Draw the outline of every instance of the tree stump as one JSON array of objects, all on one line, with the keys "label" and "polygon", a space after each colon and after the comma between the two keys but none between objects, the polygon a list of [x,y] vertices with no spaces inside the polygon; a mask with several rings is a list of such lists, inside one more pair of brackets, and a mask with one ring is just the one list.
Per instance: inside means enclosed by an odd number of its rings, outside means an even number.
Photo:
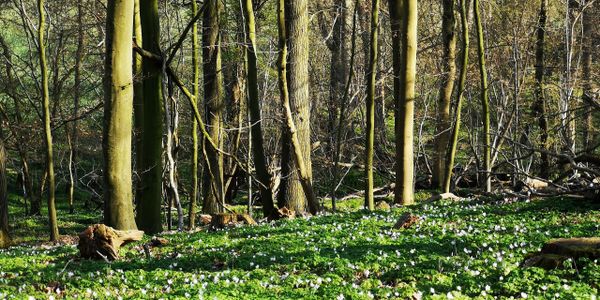
[{"label": "tree stump", "polygon": [[385,201],[380,201],[376,203],[375,208],[376,210],[389,211],[391,208],[389,204]]},{"label": "tree stump", "polygon": [[292,211],[285,207],[275,210],[271,216],[269,216],[269,220],[291,219],[294,219],[296,215],[294,211]]},{"label": "tree stump", "polygon": [[78,248],[82,258],[100,260],[113,261],[119,258],[119,251],[120,247],[128,243],[141,240],[144,234],[144,231],[134,230],[122,231],[114,229],[103,224],[96,224],[90,226],[79,234],[79,241]]},{"label": "tree stump", "polygon": [[247,214],[220,213],[221,214],[216,214],[212,215],[211,226],[212,229],[221,229],[227,227],[238,225],[238,224],[255,225],[257,224],[253,218]]},{"label": "tree stump", "polygon": [[579,258],[600,259],[600,237],[593,237],[591,238],[568,238],[554,239],[547,242],[539,253],[533,255],[524,261],[522,265],[524,267],[538,267],[546,269],[553,269],[562,267],[564,262],[570,259],[578,260]]},{"label": "tree stump", "polygon": [[393,229],[407,229],[411,227],[419,221],[419,217],[413,215],[409,213],[404,213],[399,219],[393,227]]}]

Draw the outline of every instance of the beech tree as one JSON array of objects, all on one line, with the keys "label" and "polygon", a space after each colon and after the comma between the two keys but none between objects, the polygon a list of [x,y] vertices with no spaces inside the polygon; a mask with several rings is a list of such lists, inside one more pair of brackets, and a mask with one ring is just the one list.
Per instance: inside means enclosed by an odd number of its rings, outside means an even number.
[{"label": "beech tree", "polygon": [[395,122],[396,156],[396,181],[394,202],[405,205],[414,204],[414,159],[413,144],[415,87],[417,43],[417,0],[389,0],[389,6],[392,32],[393,48],[394,72]]},{"label": "beech tree", "polygon": [[131,39],[133,35],[134,1],[108,1],[107,6],[107,38],[106,43],[104,121],[103,141],[104,163],[104,195],[105,207],[104,216],[106,224],[120,230],[128,230],[137,229],[134,216],[132,197],[132,162],[131,158],[133,103],[133,80],[132,63],[133,51],[131,45]]},{"label": "beech tree", "polygon": [[370,54],[367,76],[367,98],[366,102],[367,120],[365,164],[366,178],[367,180],[365,194],[365,207],[371,210],[375,209],[374,194],[373,159],[374,153],[375,131],[375,109],[377,77],[378,54],[379,22],[379,10],[380,0],[372,0],[371,21]]},{"label": "beech tree", "polygon": [[6,162],[7,160],[2,133],[0,133],[0,248],[4,248],[8,247],[11,243],[11,239],[9,233],[8,206],[7,174],[6,169]]}]

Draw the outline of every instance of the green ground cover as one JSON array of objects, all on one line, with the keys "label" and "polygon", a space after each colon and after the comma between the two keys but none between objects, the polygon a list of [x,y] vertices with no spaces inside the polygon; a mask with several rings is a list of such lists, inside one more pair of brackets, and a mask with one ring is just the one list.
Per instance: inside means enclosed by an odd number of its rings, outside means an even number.
[{"label": "green ground cover", "polygon": [[[164,248],[155,248],[151,259],[146,259],[140,243],[126,246],[122,251],[123,260],[111,264],[77,259],[77,247],[68,245],[55,247],[23,245],[0,251],[0,299],[53,299],[67,298],[122,299],[141,298],[246,299],[352,299],[423,298],[430,299],[492,298],[594,299],[600,291],[600,264],[585,259],[568,263],[561,269],[547,271],[539,268],[519,268],[520,264],[528,253],[537,251],[546,240],[558,237],[600,236],[600,205],[584,200],[555,198],[528,202],[514,202],[497,199],[475,199],[458,202],[423,203],[407,208],[393,208],[391,212],[356,210],[362,199],[344,201],[347,212],[303,219],[279,221],[275,223],[210,232],[174,233],[161,235],[171,242]],[[80,214],[62,218],[62,224],[72,224],[61,233],[76,232],[95,220],[92,215]],[[418,226],[404,230],[393,230],[392,226],[400,215],[408,211],[422,218]],[[22,218],[20,234],[27,233],[27,226],[37,226],[44,221]],[[29,243],[37,238],[21,239]]]}]

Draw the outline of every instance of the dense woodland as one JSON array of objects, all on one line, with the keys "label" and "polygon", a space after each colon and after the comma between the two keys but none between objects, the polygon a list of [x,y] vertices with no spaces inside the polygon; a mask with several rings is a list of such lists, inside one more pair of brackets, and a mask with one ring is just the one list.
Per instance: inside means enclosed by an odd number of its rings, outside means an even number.
[{"label": "dense woodland", "polygon": [[[304,229],[331,222],[377,235],[370,226],[400,219],[401,235],[416,229],[439,235],[435,225],[480,205],[495,225],[526,219],[558,222],[571,212],[580,218],[570,232],[525,238],[518,245],[531,247],[513,259],[518,260],[551,238],[599,236],[600,170],[600,2],[589,0],[482,1],[478,0],[191,0],[59,0],[46,1],[1,0],[0,9],[0,248],[35,248],[49,238],[58,253],[86,226],[101,222],[123,234],[143,231],[148,237],[166,232],[182,246],[198,235],[227,249],[209,230],[224,226],[242,244],[241,234],[282,234],[277,228]],[[404,298],[436,294],[434,285],[413,284],[412,289],[388,294],[362,286],[370,274],[364,273],[359,284],[366,294],[354,295],[332,290],[311,297],[348,298]],[[456,295],[475,298],[481,290],[497,297],[532,295],[551,299],[540,290],[514,291],[489,278],[490,285],[474,284]],[[596,262],[570,279],[581,285],[574,297],[597,294],[600,289]],[[205,292],[218,298],[269,297],[267,292],[250,288],[238,294],[224,294],[218,284]],[[124,259],[151,258],[160,238],[128,251]],[[0,297],[22,293],[1,285],[22,283],[0,268]],[[106,263],[119,258],[119,244],[110,253],[94,250]],[[212,269],[227,269],[227,258],[209,256]],[[585,248],[596,249],[587,259],[599,259],[600,241],[591,239]],[[231,229],[228,223],[257,223],[259,229]],[[438,287],[449,299],[457,282]],[[45,292],[60,297],[68,283]],[[14,254],[0,252],[0,262],[7,263]],[[309,294],[279,294],[284,298],[306,298]],[[564,225],[539,221],[535,228]],[[397,281],[412,282],[397,273]],[[119,267],[134,271],[144,267]],[[245,277],[252,268],[235,276]],[[121,296],[146,297],[136,293]]]}]

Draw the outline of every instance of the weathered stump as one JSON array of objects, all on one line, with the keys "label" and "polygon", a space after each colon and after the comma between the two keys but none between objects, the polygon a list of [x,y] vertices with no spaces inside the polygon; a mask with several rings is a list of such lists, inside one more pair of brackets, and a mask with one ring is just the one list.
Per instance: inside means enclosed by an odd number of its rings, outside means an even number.
[{"label": "weathered stump", "polygon": [[418,223],[419,219],[420,218],[409,213],[403,213],[405,214],[401,215],[399,219],[393,227],[393,229],[407,229]]},{"label": "weathered stump", "polygon": [[376,210],[389,211],[391,208],[389,204],[385,201],[380,201],[376,203],[375,208]]},{"label": "weathered stump", "polygon": [[120,247],[128,243],[141,240],[144,234],[144,231],[134,230],[125,231],[117,230],[103,224],[96,224],[90,226],[79,234],[79,241],[78,248],[82,258],[113,261],[119,258],[119,251]]},{"label": "weathered stump", "polygon": [[288,209],[289,208],[284,207],[283,208],[277,209],[269,218],[269,220],[291,219],[294,219],[296,215],[295,213],[296,212]]},{"label": "weathered stump", "polygon": [[221,214],[216,214],[212,215],[211,224],[211,229],[219,229],[240,224],[253,225],[257,224],[253,218],[247,214],[220,213]]},{"label": "weathered stump", "polygon": [[570,259],[576,260],[580,258],[600,259],[600,238],[596,237],[591,238],[564,238],[551,240],[544,245],[539,253],[533,255],[524,261],[522,266],[527,267],[538,267],[548,269],[561,268],[564,262]]}]

